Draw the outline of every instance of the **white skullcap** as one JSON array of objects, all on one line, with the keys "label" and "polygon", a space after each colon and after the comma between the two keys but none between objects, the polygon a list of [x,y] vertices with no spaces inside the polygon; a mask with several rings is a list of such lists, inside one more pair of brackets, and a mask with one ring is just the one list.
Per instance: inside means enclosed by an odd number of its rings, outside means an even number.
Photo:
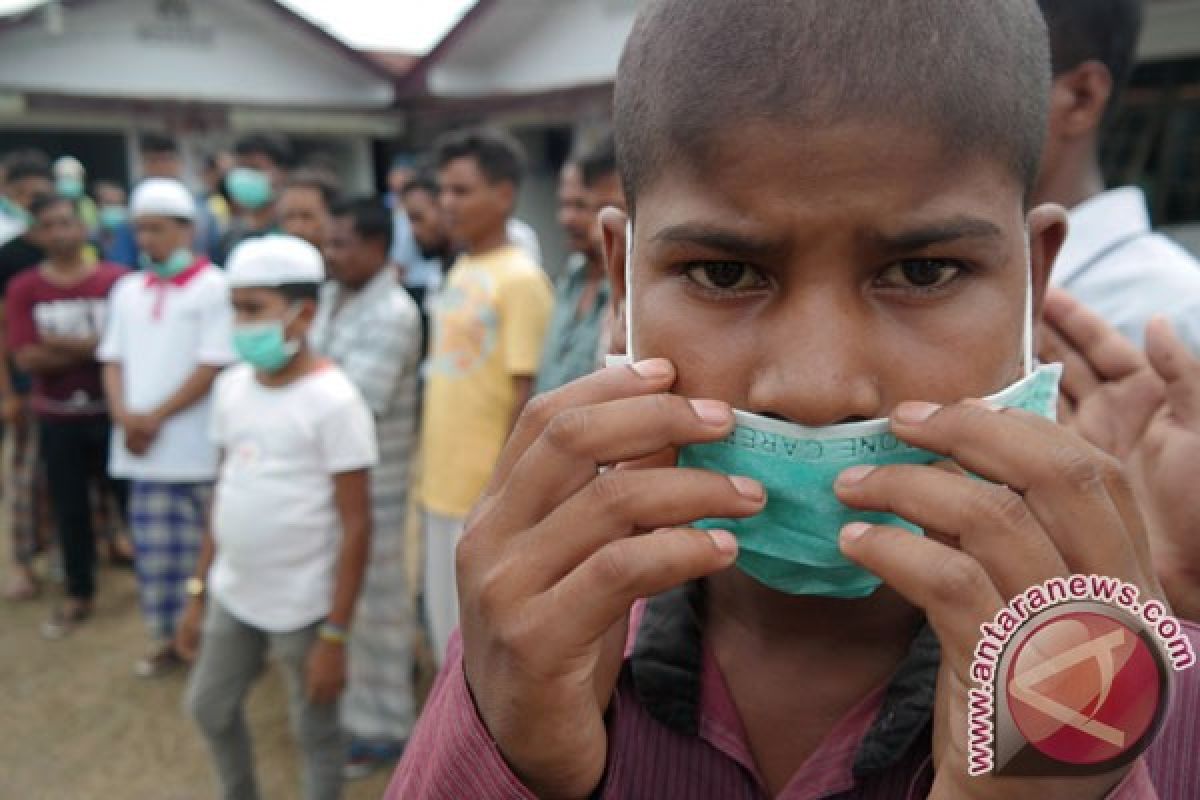
[{"label": "white skullcap", "polygon": [[85,174],[85,169],[83,165],[77,158],[68,155],[61,157],[54,162],[53,169],[53,173],[57,176],[66,176],[83,177]]},{"label": "white skullcap", "polygon": [[134,218],[142,216],[160,216],[193,220],[197,214],[195,202],[190,192],[184,184],[178,180],[163,178],[150,178],[141,182],[134,190],[131,200],[131,213]]},{"label": "white skullcap", "polygon": [[325,278],[324,264],[319,251],[306,241],[293,236],[281,234],[270,234],[265,236],[249,239],[238,245],[229,256],[226,267],[230,286],[234,288],[273,287],[289,284],[301,284],[322,283]]}]

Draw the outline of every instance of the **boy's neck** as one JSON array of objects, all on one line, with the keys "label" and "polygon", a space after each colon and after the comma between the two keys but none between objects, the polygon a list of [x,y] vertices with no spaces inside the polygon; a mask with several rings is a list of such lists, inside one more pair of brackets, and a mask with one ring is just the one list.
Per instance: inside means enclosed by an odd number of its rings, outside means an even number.
[{"label": "boy's neck", "polygon": [[256,380],[262,385],[271,388],[280,388],[288,385],[314,372],[322,366],[323,362],[306,344],[302,344],[301,348],[285,367],[279,370],[271,373],[260,370],[255,371]]},{"label": "boy's neck", "polygon": [[734,567],[706,579],[708,617],[713,623],[726,625],[739,632],[737,636],[769,645],[771,651],[783,653],[799,648],[852,646],[856,649],[871,642],[886,647],[909,643],[921,623],[922,614],[885,585],[866,598],[852,600],[810,596],[792,596],[767,588]]}]

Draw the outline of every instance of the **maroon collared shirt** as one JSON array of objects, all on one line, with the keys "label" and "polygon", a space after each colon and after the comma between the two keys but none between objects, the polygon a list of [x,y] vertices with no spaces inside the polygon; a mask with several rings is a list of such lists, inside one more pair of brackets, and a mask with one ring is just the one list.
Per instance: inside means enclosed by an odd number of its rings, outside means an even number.
[{"label": "maroon collared shirt", "polygon": [[[767,800],[768,796],[731,695],[712,654],[703,644],[701,614],[694,587],[683,587],[650,600],[633,620],[636,627],[610,709],[608,761],[603,780],[592,797],[608,800]],[[927,797],[933,780],[930,733],[939,647],[928,626],[920,632],[889,684],[872,692],[844,716],[789,781],[777,800],[890,800]],[[446,662],[386,794],[386,800],[535,800],[536,796],[511,772],[477,713],[462,668],[461,643],[457,635],[451,639]],[[1166,723],[1153,745],[1109,796],[1109,800],[1194,800],[1200,797],[1200,731],[1196,722],[1200,704],[1200,676],[1191,671],[1178,674]],[[1195,649],[1200,650],[1200,627],[1183,623]]]}]

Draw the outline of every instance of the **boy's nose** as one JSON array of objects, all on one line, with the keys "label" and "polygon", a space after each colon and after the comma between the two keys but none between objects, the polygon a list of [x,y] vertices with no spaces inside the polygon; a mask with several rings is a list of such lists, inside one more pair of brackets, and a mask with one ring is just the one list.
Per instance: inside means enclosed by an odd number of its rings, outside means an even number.
[{"label": "boy's nose", "polygon": [[762,337],[758,363],[752,374],[747,410],[812,427],[816,427],[874,418],[881,415],[881,396],[878,373],[870,356],[872,331],[869,322],[838,308],[838,304],[819,301],[794,309],[771,325],[771,335]]}]

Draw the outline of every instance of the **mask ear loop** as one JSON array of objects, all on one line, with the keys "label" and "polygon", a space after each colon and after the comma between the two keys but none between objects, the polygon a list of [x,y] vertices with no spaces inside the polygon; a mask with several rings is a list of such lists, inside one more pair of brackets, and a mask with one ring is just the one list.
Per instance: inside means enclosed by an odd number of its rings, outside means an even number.
[{"label": "mask ear loop", "polygon": [[1033,315],[1033,277],[1030,244],[1028,233],[1025,238],[1025,252],[1026,274],[1024,320],[1022,343],[1023,377],[1027,377],[1035,371]]},{"label": "mask ear loop", "polygon": [[633,229],[631,220],[627,220],[625,234],[626,238],[625,245],[625,262],[624,266],[625,272],[625,323],[626,355],[630,363],[634,362],[634,349],[632,307],[633,285],[632,281],[633,269]]},{"label": "mask ear loop", "polygon": [[631,220],[627,220],[625,231],[625,261],[624,265],[625,283],[624,317],[625,337],[625,354],[607,354],[605,361],[607,367],[634,364],[632,307],[633,283],[633,229]]}]

